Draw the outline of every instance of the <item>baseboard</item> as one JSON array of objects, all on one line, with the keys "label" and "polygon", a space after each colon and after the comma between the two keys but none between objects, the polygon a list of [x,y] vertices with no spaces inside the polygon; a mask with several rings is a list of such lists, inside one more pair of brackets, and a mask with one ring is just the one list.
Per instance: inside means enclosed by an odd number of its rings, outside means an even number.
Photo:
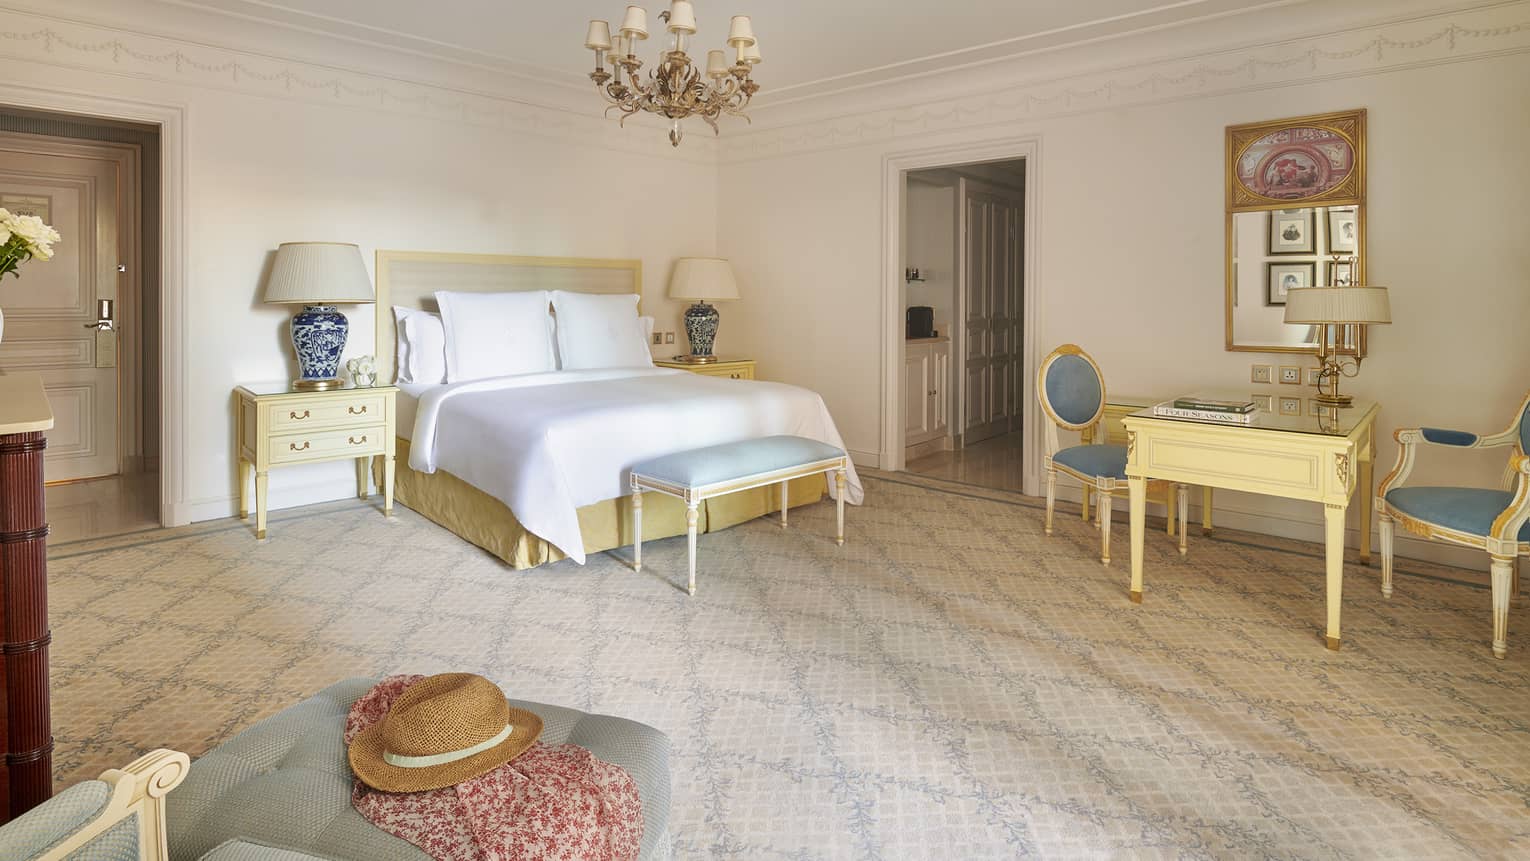
[{"label": "baseboard", "polygon": [[853,464],[858,467],[864,468],[877,469],[881,467],[879,453],[848,449],[847,450]]},{"label": "baseboard", "polygon": [[[1257,510],[1246,503],[1259,497],[1219,490],[1213,501],[1213,526],[1321,544],[1324,540],[1324,525],[1322,521]],[[1416,538],[1397,528],[1394,532],[1394,552],[1396,556],[1463,568],[1485,570],[1488,563],[1485,552]],[[1190,495],[1192,502],[1188,516],[1192,543],[1198,532],[1197,525],[1202,522],[1199,492],[1192,488]],[[1057,497],[1079,504],[1082,496],[1080,487],[1058,485]],[[1373,564],[1379,566],[1380,550],[1379,533],[1372,527]],[[1359,547],[1359,529],[1346,528],[1346,547]],[[1113,506],[1113,516],[1118,519],[1126,517],[1126,502],[1118,497]],[[1161,517],[1165,513],[1162,505],[1149,503],[1148,513]]]}]

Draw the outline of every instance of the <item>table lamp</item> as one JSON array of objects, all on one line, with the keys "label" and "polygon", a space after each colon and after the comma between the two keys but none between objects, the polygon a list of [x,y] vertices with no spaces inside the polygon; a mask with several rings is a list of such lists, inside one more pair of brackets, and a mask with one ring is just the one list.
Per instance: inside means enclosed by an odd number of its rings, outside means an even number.
[{"label": "table lamp", "polygon": [[1352,396],[1339,394],[1339,379],[1344,376],[1357,376],[1361,357],[1353,356],[1353,369],[1347,369],[1338,351],[1343,325],[1389,324],[1391,320],[1388,292],[1384,287],[1354,287],[1327,287],[1293,288],[1287,292],[1284,321],[1289,324],[1312,324],[1320,327],[1317,342],[1317,355],[1321,364],[1319,392],[1315,399],[1321,404],[1340,407],[1352,405]]},{"label": "table lamp", "polygon": [[264,294],[264,302],[270,304],[299,304],[305,306],[291,320],[291,337],[300,368],[300,378],[293,381],[293,389],[309,391],[337,388],[343,384],[337,376],[339,361],[347,340],[348,319],[333,306],[337,304],[370,304],[376,300],[358,245],[345,243],[295,242],[280,244]]},{"label": "table lamp", "polygon": [[676,361],[698,364],[717,362],[712,350],[720,319],[718,311],[706,301],[735,300],[739,298],[737,286],[729,260],[717,258],[679,258],[676,262],[668,290],[668,298],[697,301],[685,311],[684,321],[691,348],[691,354],[674,357]]}]

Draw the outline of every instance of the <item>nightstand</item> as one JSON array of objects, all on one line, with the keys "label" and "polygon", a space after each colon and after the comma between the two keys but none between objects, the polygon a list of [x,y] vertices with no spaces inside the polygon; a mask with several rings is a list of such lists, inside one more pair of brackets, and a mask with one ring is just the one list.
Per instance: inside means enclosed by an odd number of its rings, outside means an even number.
[{"label": "nightstand", "polygon": [[253,472],[257,538],[267,537],[267,476],[271,467],[351,458],[356,462],[358,497],[367,498],[369,489],[368,466],[374,456],[384,456],[383,496],[385,516],[392,513],[396,424],[395,386],[349,387],[324,391],[295,391],[286,383],[239,386],[234,390],[238,400],[236,426],[239,467],[239,511],[241,519],[248,517],[250,479]]},{"label": "nightstand", "polygon": [[685,370],[697,374],[735,379],[750,380],[755,379],[755,359],[721,359],[717,362],[704,364],[695,364],[666,359],[654,361],[655,366]]}]

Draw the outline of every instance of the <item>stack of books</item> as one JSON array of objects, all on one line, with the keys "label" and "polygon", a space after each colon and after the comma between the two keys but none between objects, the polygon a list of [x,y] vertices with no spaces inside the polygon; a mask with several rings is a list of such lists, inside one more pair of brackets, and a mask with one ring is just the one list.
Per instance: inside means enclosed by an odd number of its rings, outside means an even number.
[{"label": "stack of books", "polygon": [[1258,414],[1257,406],[1251,401],[1222,400],[1192,396],[1186,396],[1175,400],[1159,403],[1153,407],[1153,415],[1162,417],[1234,424],[1250,424]]}]

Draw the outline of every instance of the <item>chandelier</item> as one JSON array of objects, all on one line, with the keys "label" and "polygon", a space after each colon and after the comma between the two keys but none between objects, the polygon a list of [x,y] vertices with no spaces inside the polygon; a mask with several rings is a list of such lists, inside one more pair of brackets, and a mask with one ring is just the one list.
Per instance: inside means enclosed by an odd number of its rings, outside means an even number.
[{"label": "chandelier", "polygon": [[[698,116],[718,133],[717,117],[725,114],[750,119],[742,112],[759,87],[751,78],[752,67],[762,61],[748,15],[732,17],[727,42],[736,52],[734,64],[728,65],[723,50],[708,50],[705,74],[693,66],[686,52],[687,39],[698,29],[692,4],[689,0],[672,0],[670,8],[659,15],[671,36],[671,47],[661,52],[658,64],[645,81],[640,73],[644,63],[636,56],[637,43],[648,38],[646,10],[638,6],[628,6],[620,30],[613,40],[607,21],[594,20],[589,23],[585,47],[595,52],[595,70],[589,76],[608,103],[607,116],[613,109],[621,112],[620,122],[641,111],[670,119],[669,139],[677,148],[683,136],[682,119]],[[613,71],[606,72],[605,63],[609,62]]]}]

